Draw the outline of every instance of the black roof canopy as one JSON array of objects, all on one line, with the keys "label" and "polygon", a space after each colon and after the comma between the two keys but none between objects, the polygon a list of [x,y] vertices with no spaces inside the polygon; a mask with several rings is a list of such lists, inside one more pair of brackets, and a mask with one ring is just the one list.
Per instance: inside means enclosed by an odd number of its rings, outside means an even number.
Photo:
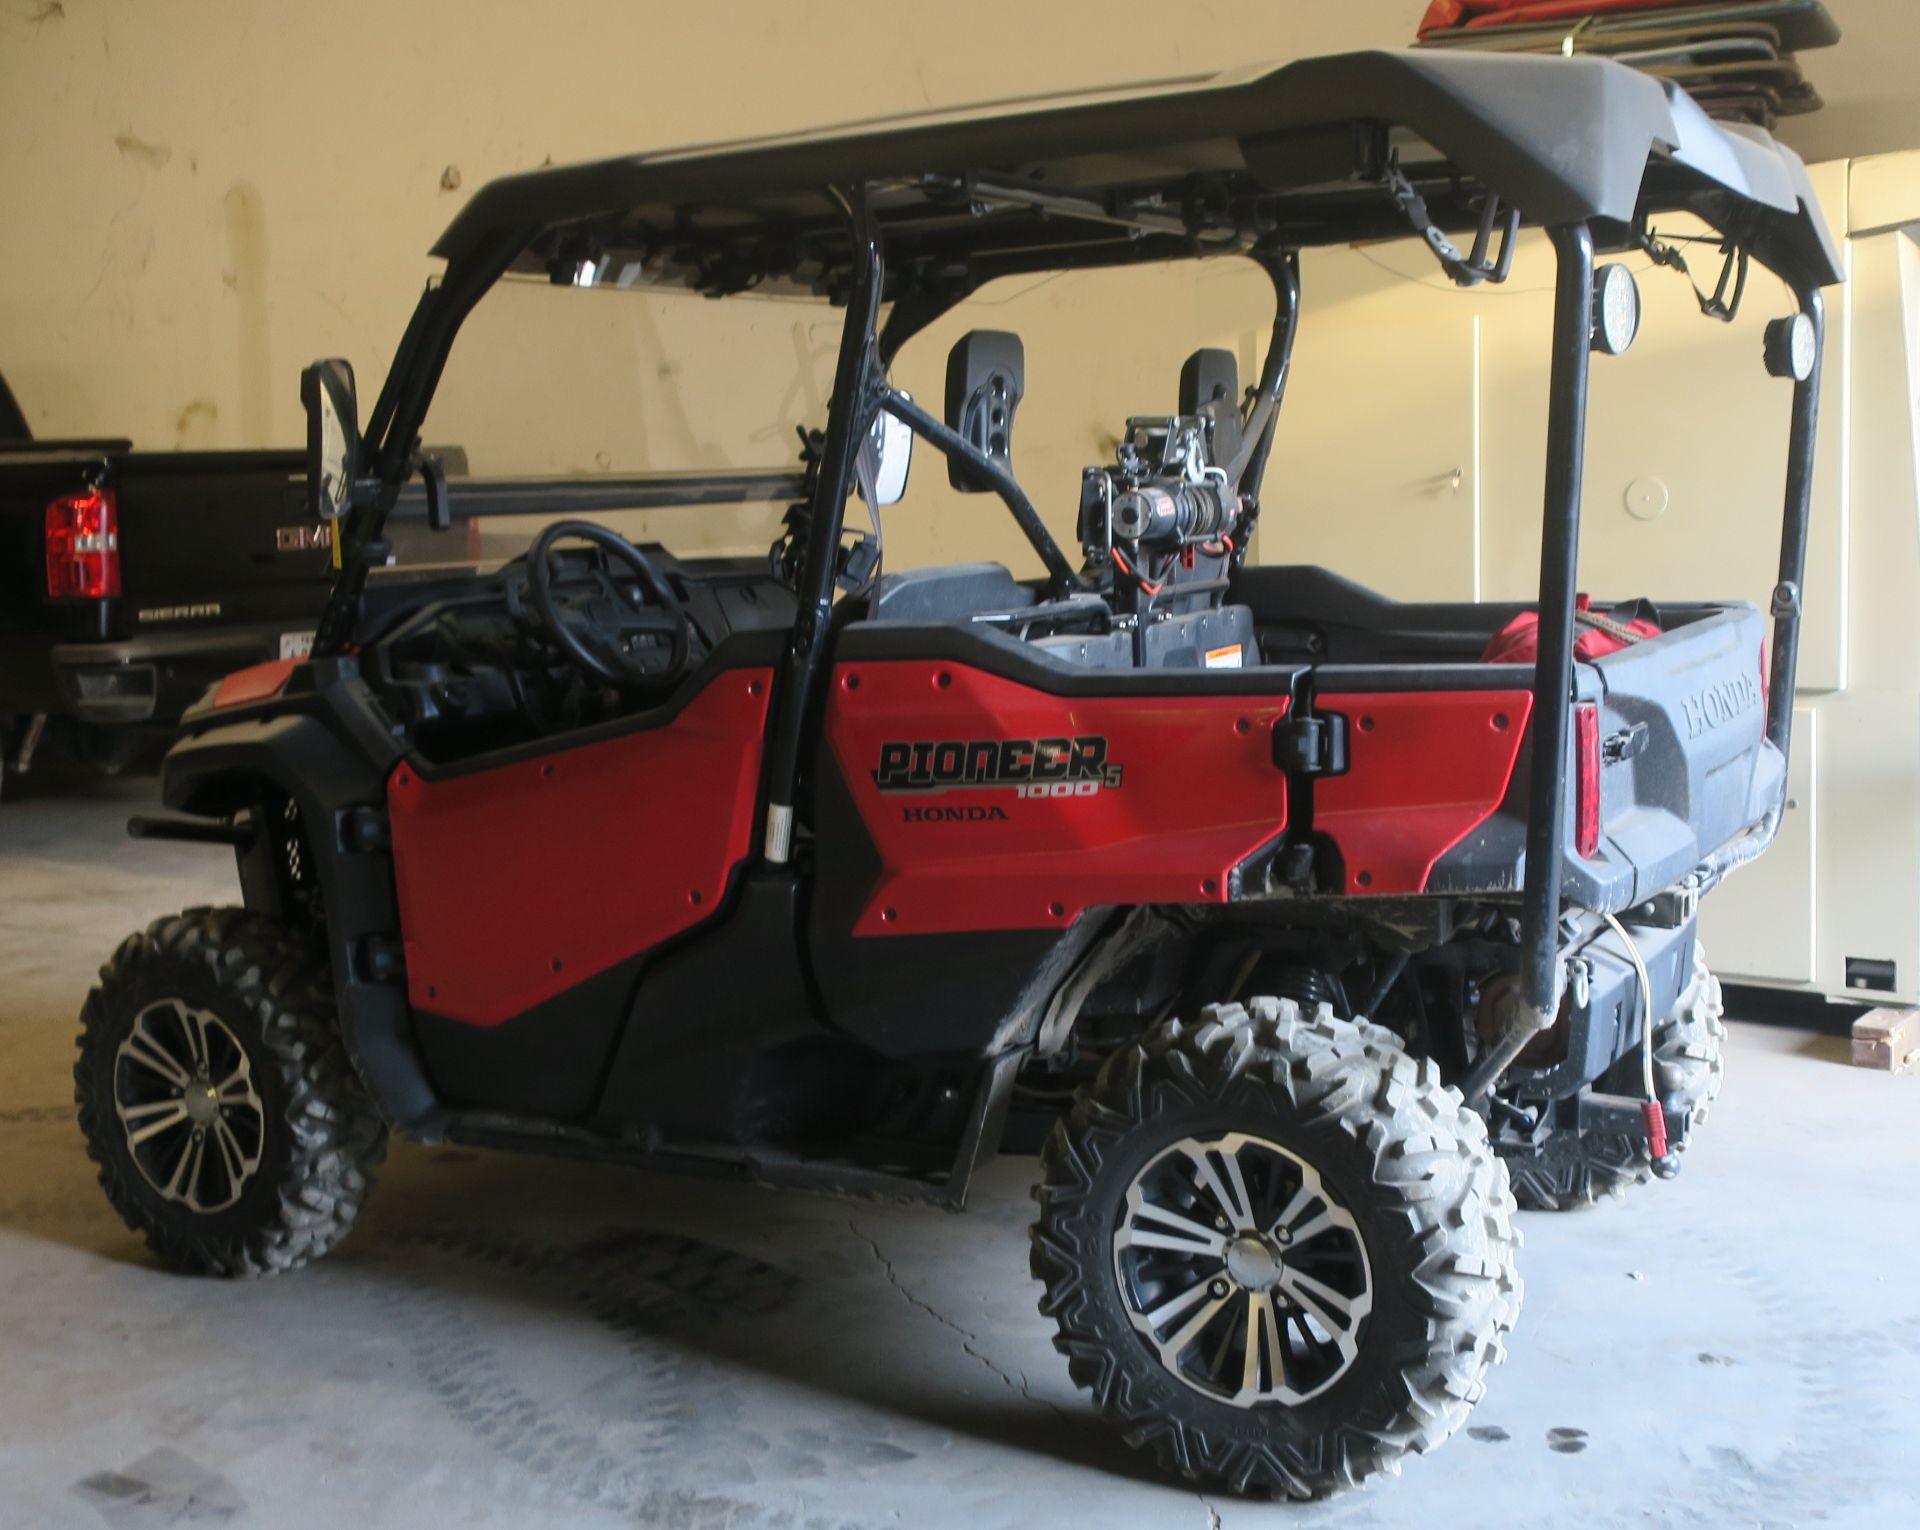
[{"label": "black roof canopy", "polygon": [[1756,129],[1716,124],[1677,88],[1605,59],[1368,51],[1060,97],[882,119],[797,134],[650,153],[522,173],[488,183],[460,212],[433,250],[453,262],[506,240],[520,245],[515,269],[554,273],[589,266],[597,281],[666,283],[719,293],[757,286],[835,292],[847,246],[844,221],[827,188],[865,184],[886,246],[891,297],[917,285],[963,291],[1013,272],[1229,252],[1253,246],[1333,244],[1409,233],[1409,226],[1379,179],[1392,152],[1443,228],[1472,228],[1484,193],[1493,191],[1534,225],[1585,221],[1621,227],[1644,215],[1687,210],[1740,239],[1767,266],[1822,285],[1842,279],[1840,261],[1797,155]]}]

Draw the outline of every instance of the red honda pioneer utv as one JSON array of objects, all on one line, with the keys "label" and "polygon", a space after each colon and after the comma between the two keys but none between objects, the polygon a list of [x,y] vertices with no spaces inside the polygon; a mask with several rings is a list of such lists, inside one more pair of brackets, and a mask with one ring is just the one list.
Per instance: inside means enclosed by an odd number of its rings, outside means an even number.
[{"label": "red honda pioneer utv", "polygon": [[[388,1132],[956,1205],[1018,1108],[1061,1100],[1042,1153],[1031,1263],[1076,1383],[1171,1471],[1239,1490],[1308,1497],[1357,1483],[1459,1428],[1519,1311],[1514,1203],[1568,1207],[1668,1169],[1719,1086],[1718,994],[1693,937],[1698,899],[1771,840],[1783,807],[1822,331],[1822,289],[1841,269],[1797,158],[1755,131],[1720,129],[1674,89],[1605,61],[1366,53],[1050,103],[541,170],[488,185],[455,220],[363,434],[344,362],[308,369],[310,489],[341,566],[311,657],[234,674],[190,713],[164,770],[165,816],[135,832],[233,846],[244,906],[168,917],[120,946],[84,1006],[79,1114],[109,1198],[169,1264],[233,1276],[284,1270],[334,1246],[360,1211]],[[1396,604],[1320,569],[1247,562],[1298,315],[1302,247],[1413,235],[1460,284],[1503,281],[1521,223],[1545,226],[1557,263],[1538,605]],[[483,293],[526,276],[539,283],[810,295],[843,307],[830,407],[798,474],[736,471],[607,480],[452,480],[417,444],[454,340]],[[1737,600],[1587,609],[1574,582],[1590,353],[1629,345],[1640,314],[1632,276],[1595,250],[1674,256],[1648,220],[1685,213],[1713,227],[1733,278],[1760,261],[1798,301],[1768,328],[1765,364],[1792,389],[1779,579],[1769,613]],[[902,344],[996,278],[1202,257],[1253,262],[1278,305],[1259,379],[1243,396],[1230,353],[1200,350],[1181,373],[1177,413],[1128,420],[1115,462],[1084,471],[1075,559],[1055,544],[1035,499],[1064,519],[1076,490],[1018,480],[1009,445],[1026,378],[1017,336],[977,330],[952,349],[941,418],[890,382]],[[996,563],[885,570],[848,497],[894,499],[912,435],[945,456],[954,486],[1000,497],[1046,571],[1020,580]],[[579,515],[795,499],[771,558],[674,556]],[[422,495],[428,517],[548,517],[532,547],[498,567],[384,570],[388,513]]]}]

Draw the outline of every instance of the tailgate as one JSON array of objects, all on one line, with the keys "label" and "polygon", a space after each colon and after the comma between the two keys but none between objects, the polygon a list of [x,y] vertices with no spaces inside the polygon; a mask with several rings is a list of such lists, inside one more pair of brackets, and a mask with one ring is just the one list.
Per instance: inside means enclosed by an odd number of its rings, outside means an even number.
[{"label": "tailgate", "polygon": [[118,497],[123,596],[114,625],[118,636],[136,639],[246,623],[280,624],[291,634],[311,630],[324,604],[332,572],[330,550],[305,512],[302,455],[296,452],[138,453],[124,460],[114,478]]},{"label": "tailgate", "polygon": [[1670,887],[1723,846],[1763,820],[1785,788],[1781,753],[1764,739],[1766,618],[1751,604],[1718,607],[1666,608],[1669,630],[1585,665],[1600,676],[1600,843],[1594,858],[1569,857],[1569,873],[1595,884],[1585,891],[1602,899],[1592,906],[1622,907]]}]

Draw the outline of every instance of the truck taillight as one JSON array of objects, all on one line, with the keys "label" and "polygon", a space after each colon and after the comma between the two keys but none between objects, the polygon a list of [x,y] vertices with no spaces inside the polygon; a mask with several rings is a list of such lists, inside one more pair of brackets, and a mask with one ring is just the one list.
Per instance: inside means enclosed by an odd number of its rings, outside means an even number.
[{"label": "truck taillight", "polygon": [[46,579],[48,597],[95,599],[117,597],[122,591],[115,494],[104,489],[66,496],[48,503],[45,514]]},{"label": "truck taillight", "polygon": [[1594,703],[1577,703],[1574,707],[1576,770],[1576,850],[1581,857],[1590,858],[1597,853],[1600,833],[1600,783],[1601,769],[1598,708]]}]

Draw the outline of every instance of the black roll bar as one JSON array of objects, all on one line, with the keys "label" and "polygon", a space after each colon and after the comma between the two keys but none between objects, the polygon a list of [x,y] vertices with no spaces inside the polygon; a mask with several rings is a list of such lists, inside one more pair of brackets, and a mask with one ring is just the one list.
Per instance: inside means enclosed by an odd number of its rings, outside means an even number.
[{"label": "black roll bar", "polygon": [[1301,286],[1299,250],[1287,249],[1276,253],[1261,250],[1250,257],[1266,272],[1275,290],[1276,311],[1257,394],[1247,420],[1247,429],[1253,429],[1262,407],[1267,411],[1252,441],[1243,443],[1246,459],[1236,479],[1236,489],[1253,503],[1253,521],[1243,529],[1236,551],[1236,563],[1244,561],[1258,519],[1261,486],[1285,394],[1295,339],[1298,333]]},{"label": "black roll bar", "polygon": [[964,461],[970,473],[986,481],[1006,504],[1023,534],[1047,567],[1056,594],[1082,590],[1087,588],[1050,534],[1031,501],[1015,479],[1000,464],[900,392],[889,387],[879,392],[879,406],[900,420],[949,458]]},{"label": "black roll bar", "polygon": [[833,190],[843,209],[851,240],[851,279],[825,439],[817,468],[798,583],[796,620],[774,699],[774,720],[768,748],[768,805],[762,850],[768,863],[785,864],[791,855],[794,810],[803,744],[823,682],[845,502],[851,489],[855,460],[875,407],[876,331],[883,277],[881,244],[864,185]]},{"label": "black roll bar", "polygon": [[1577,563],[1592,326],[1594,249],[1591,231],[1585,223],[1553,225],[1548,231],[1557,259],[1539,592],[1538,647],[1533,686],[1532,758],[1522,897],[1523,995],[1540,1028],[1551,1024],[1558,1007],[1558,935],[1567,796],[1565,782],[1571,708]]},{"label": "black roll bar", "polygon": [[1814,325],[1814,359],[1807,378],[1796,380],[1793,394],[1778,579],[1772,598],[1771,613],[1774,618],[1765,734],[1786,760],[1790,754],[1806,549],[1809,527],[1825,329],[1824,298],[1820,288],[1796,281],[1795,290],[1800,309]]},{"label": "black roll bar", "polygon": [[1778,579],[1770,602],[1773,622],[1764,736],[1781,753],[1783,770],[1779,796],[1760,825],[1713,855],[1706,869],[1705,886],[1711,886],[1731,871],[1754,860],[1773,844],[1785,811],[1796,695],[1799,630],[1802,615],[1805,554],[1810,522],[1814,455],[1825,338],[1824,296],[1819,288],[1798,278],[1792,283],[1801,311],[1813,324],[1815,345],[1812,366],[1806,378],[1796,380],[1792,404]]},{"label": "black roll bar", "polygon": [[455,339],[468,314],[533,237],[534,229],[513,229],[496,232],[468,258],[450,262],[441,284],[428,287],[410,318],[361,438],[378,484],[371,502],[353,510],[334,529],[340,562],[329,600],[317,625],[313,652],[320,657],[338,654],[350,640],[369,569],[368,549],[380,538],[387,518],[412,472],[418,432]]}]

